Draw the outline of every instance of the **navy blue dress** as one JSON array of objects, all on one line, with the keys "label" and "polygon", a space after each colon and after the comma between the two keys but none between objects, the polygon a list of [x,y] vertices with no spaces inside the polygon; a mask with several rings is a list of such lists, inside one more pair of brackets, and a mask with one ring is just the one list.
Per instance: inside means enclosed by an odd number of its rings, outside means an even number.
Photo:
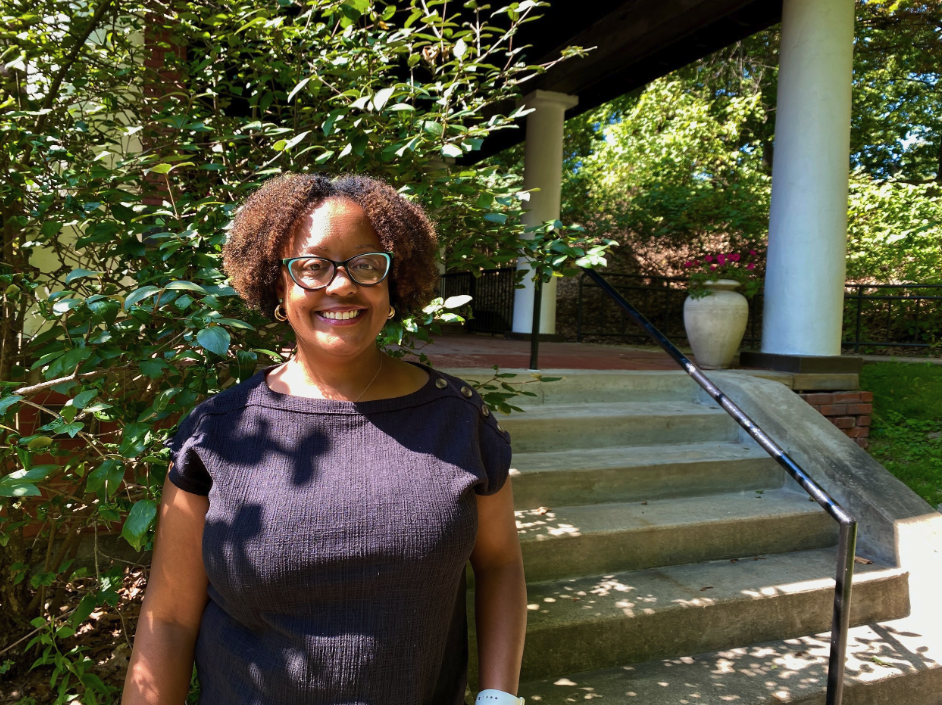
[{"label": "navy blue dress", "polygon": [[511,459],[510,438],[485,409],[481,398],[457,378],[426,368],[430,380],[419,390],[403,397],[359,403],[298,397],[271,391],[264,378],[270,368],[202,403],[188,415],[171,441],[171,481],[183,490],[210,498],[201,550],[210,586],[195,653],[203,705],[463,705],[466,687],[468,654],[465,569],[478,529],[475,494],[494,494],[506,483]]}]

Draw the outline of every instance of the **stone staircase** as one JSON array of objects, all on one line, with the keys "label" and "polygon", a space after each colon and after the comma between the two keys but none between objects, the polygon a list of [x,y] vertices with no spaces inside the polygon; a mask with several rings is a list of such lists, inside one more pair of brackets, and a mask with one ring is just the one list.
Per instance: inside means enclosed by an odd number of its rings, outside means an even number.
[{"label": "stone staircase", "polygon": [[[500,421],[512,436],[514,454],[511,475],[528,587],[528,627],[519,694],[529,702],[549,705],[599,700],[610,703],[685,704],[824,702],[828,632],[831,624],[837,536],[836,524],[683,372],[566,371],[562,381],[529,385],[539,396],[515,400],[526,411]],[[906,617],[910,610],[908,571],[877,561],[856,566],[850,626],[870,625]],[[468,678],[473,693],[478,683],[473,619],[469,619],[471,661]],[[473,572],[468,568],[468,614],[473,615]],[[465,378],[481,378],[465,369],[451,371]],[[892,700],[854,700],[845,696],[845,702],[896,702]],[[907,699],[912,705],[937,701]]]}]

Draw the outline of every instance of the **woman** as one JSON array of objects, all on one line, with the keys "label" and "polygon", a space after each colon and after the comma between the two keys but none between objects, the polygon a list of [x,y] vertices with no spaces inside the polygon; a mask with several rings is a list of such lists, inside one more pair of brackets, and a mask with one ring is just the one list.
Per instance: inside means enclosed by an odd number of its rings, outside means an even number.
[{"label": "woman", "polygon": [[515,705],[526,623],[526,591],[509,479],[510,439],[476,393],[459,379],[384,355],[374,341],[388,318],[427,305],[437,286],[435,234],[425,214],[386,184],[366,177],[295,175],[268,181],[239,210],[224,249],[224,265],[232,284],[247,304],[291,325],[298,341],[295,356],[197,405],[181,424],[170,445],[172,461],[164,487],[152,565],[123,696],[123,705],[182,704],[187,694],[195,656],[203,703],[210,705],[453,705],[465,703],[467,656],[465,565],[469,557],[474,570],[480,693],[478,703]]}]

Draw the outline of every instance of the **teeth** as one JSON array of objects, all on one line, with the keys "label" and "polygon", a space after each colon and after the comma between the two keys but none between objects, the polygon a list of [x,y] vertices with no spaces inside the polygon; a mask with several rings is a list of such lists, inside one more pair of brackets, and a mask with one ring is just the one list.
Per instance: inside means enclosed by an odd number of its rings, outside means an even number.
[{"label": "teeth", "polygon": [[347,311],[343,312],[337,311],[323,311],[319,313],[325,318],[330,319],[345,320],[355,318],[360,314],[360,310],[354,310],[352,311]]}]

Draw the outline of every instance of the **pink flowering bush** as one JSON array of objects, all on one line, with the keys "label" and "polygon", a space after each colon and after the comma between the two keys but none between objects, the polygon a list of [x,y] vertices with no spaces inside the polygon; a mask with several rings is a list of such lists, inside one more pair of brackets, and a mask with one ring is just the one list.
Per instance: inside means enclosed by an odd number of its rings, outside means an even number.
[{"label": "pink flowering bush", "polygon": [[689,295],[694,298],[698,298],[709,295],[711,291],[705,286],[706,282],[722,279],[730,279],[740,282],[740,287],[736,290],[748,297],[752,297],[761,289],[763,279],[757,266],[761,263],[762,257],[756,249],[749,249],[748,251],[716,254],[706,254],[699,258],[685,262],[684,267],[690,272],[688,290]]}]

